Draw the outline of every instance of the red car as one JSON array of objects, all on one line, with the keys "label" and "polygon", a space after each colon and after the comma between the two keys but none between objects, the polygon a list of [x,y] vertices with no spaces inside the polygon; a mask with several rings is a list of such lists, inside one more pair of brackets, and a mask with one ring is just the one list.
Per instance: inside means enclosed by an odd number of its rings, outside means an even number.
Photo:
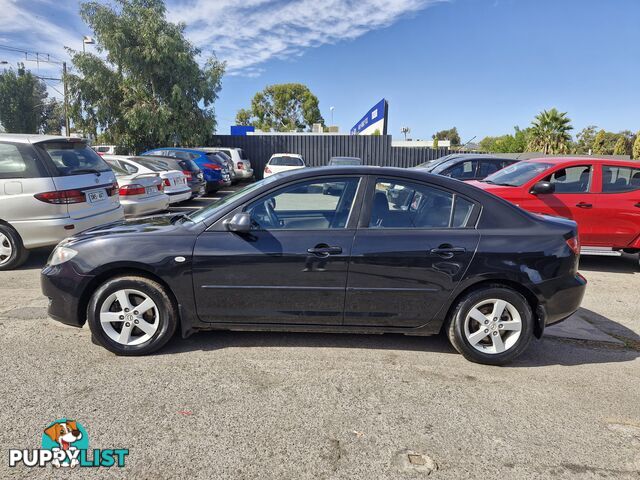
[{"label": "red car", "polygon": [[640,252],[640,162],[589,158],[541,158],[520,162],[503,169],[480,181],[468,182],[505,199],[531,212],[569,218],[578,222],[582,252],[603,253],[607,251],[622,250],[629,253]]}]

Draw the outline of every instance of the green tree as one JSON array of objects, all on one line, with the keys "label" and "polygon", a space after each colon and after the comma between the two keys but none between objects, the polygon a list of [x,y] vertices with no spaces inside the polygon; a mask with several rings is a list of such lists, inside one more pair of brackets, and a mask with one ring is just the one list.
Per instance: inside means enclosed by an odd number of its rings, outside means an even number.
[{"label": "green tree", "polygon": [[251,119],[252,115],[250,110],[245,109],[241,109],[237,112],[236,117],[236,125],[248,126],[251,125]]},{"label": "green tree", "polygon": [[42,133],[53,135],[61,135],[65,122],[64,107],[63,102],[53,99],[46,103],[43,112],[43,120]]},{"label": "green tree", "polygon": [[23,64],[19,64],[17,71],[9,69],[0,74],[0,122],[7,133],[37,133],[41,132],[46,122],[45,113],[48,104],[46,86],[43,82],[30,72],[26,71]]},{"label": "green tree", "polygon": [[451,146],[460,146],[461,140],[459,134],[456,127],[453,128],[436,132],[432,137],[433,139],[444,140],[448,140],[451,142]]},{"label": "green tree", "polygon": [[571,142],[571,136],[569,133],[573,128],[566,112],[560,112],[555,108],[543,111],[536,116],[532,122],[528,148],[533,151],[539,151],[545,154],[549,154],[564,153],[568,152]]},{"label": "green tree", "polygon": [[529,129],[525,129],[523,130],[516,126],[514,129],[514,135],[509,134],[497,137],[486,137],[479,142],[480,149],[484,151],[496,153],[520,153],[526,151],[528,141]]},{"label": "green tree", "polygon": [[261,130],[268,131],[273,130],[281,132],[285,131],[310,129],[315,122],[324,125],[324,120],[320,113],[319,102],[316,96],[311,92],[307,86],[297,83],[269,85],[263,91],[256,93],[252,100],[250,114],[247,118],[247,110],[240,110],[235,118],[243,120],[248,118],[252,119],[250,124]]},{"label": "green tree", "polygon": [[601,129],[596,135],[593,142],[592,149],[592,153],[595,155],[612,155],[619,137],[619,135],[614,133],[605,131],[606,130]]},{"label": "green tree", "polygon": [[633,145],[633,158],[637,160],[640,160],[640,130],[636,135],[635,141]]},{"label": "green tree", "polygon": [[71,114],[75,127],[86,133],[102,133],[101,137],[130,151],[176,143],[187,145],[206,144],[216,127],[213,105],[221,87],[224,64],[210,56],[201,68],[197,61],[201,51],[188,42],[184,35],[185,25],[172,23],[166,20],[166,9],[163,0],[116,0],[115,5],[98,2],[81,3],[80,15],[94,32],[98,55],[71,51],[73,64],[77,73],[68,76],[71,105]]},{"label": "green tree", "polygon": [[613,151],[613,155],[630,155],[630,146],[627,139],[626,135],[620,135],[614,147]]},{"label": "green tree", "polygon": [[439,148],[439,140],[437,136],[434,136],[433,141],[432,149],[433,148],[435,149]]},{"label": "green tree", "polygon": [[589,125],[581,130],[576,136],[576,141],[574,145],[574,153],[578,154],[585,155],[589,154],[592,149],[598,126],[593,125]]}]

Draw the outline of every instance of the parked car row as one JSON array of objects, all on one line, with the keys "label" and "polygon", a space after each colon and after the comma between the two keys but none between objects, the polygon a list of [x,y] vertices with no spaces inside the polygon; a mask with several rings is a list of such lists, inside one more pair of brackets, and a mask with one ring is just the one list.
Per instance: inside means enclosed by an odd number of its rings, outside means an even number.
[{"label": "parked car row", "polygon": [[[111,145],[88,146],[83,139],[51,136],[0,134],[0,269],[14,269],[25,261],[31,249],[55,245],[70,235],[97,226],[120,220],[125,216],[136,216],[162,212],[170,206],[230,185],[233,177],[247,179],[253,176],[251,165],[240,149],[188,149],[176,148],[156,149],[139,156],[114,155],[115,147]],[[231,153],[236,160],[228,156],[225,151]],[[236,170],[242,172],[240,176],[235,175]]]}]

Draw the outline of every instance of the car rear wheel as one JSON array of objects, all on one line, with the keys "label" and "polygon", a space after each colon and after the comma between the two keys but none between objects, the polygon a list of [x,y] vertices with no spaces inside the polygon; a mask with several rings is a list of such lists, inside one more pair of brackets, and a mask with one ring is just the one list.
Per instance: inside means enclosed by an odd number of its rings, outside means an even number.
[{"label": "car rear wheel", "polygon": [[24,248],[20,235],[11,227],[4,224],[0,224],[0,270],[11,270],[16,268],[23,264],[27,259],[29,255],[29,251]]},{"label": "car rear wheel", "polygon": [[103,347],[119,355],[143,355],[151,353],[163,347],[170,339],[176,329],[178,321],[178,314],[174,303],[163,286],[156,282],[143,277],[126,276],[114,278],[107,281],[98,288],[90,300],[87,313],[88,321],[94,340]]},{"label": "car rear wheel", "polygon": [[533,316],[531,308],[526,299],[517,291],[501,286],[489,286],[472,292],[460,299],[456,305],[447,327],[448,336],[453,347],[467,359],[474,362],[492,365],[502,365],[513,360],[527,349],[533,335]]}]

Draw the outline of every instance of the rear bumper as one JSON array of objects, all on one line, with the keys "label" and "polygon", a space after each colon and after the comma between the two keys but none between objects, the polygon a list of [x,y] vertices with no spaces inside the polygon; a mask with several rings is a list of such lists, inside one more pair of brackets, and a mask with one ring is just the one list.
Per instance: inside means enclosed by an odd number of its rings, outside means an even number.
[{"label": "rear bumper", "polygon": [[21,236],[24,246],[28,249],[56,245],[65,238],[74,235],[90,228],[102,225],[120,220],[124,218],[124,209],[121,204],[118,208],[95,215],[79,219],[75,219],[68,217],[52,219],[44,219],[20,221],[12,221],[11,224]]},{"label": "rear bumper", "polygon": [[169,204],[173,204],[178,203],[189,200],[192,196],[192,192],[191,188],[187,188],[174,192],[169,192],[165,190],[165,194],[169,196]]},{"label": "rear bumper", "polygon": [[235,169],[236,177],[236,179],[248,179],[253,177],[254,172],[252,168],[248,168],[250,169]]},{"label": "rear bumper", "polygon": [[145,215],[166,210],[169,205],[169,199],[168,195],[163,194],[157,195],[143,199],[135,200],[123,200],[127,197],[121,197],[121,204],[123,205],[126,216],[134,216]]},{"label": "rear bumper", "polygon": [[547,326],[565,319],[577,311],[580,306],[586,290],[587,280],[580,274],[578,273],[561,282],[554,282],[554,291],[541,306],[542,314],[544,317],[544,325]]}]

